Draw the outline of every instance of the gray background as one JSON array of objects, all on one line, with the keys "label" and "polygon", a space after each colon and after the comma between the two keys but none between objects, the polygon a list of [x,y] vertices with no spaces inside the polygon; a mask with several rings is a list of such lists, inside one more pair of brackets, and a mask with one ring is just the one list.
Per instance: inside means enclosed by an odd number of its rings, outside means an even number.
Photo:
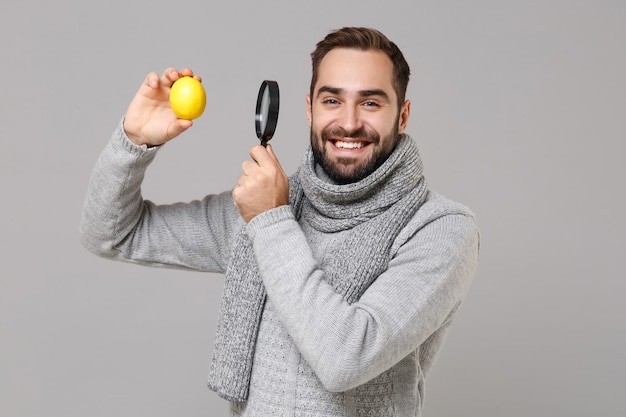
[{"label": "gray background", "polygon": [[266,78],[280,81],[281,113],[274,146],[287,172],[294,172],[308,139],[304,98],[310,78],[309,52],[328,31],[348,24],[378,27],[401,47],[414,71],[408,92],[413,104],[409,131],[419,142],[430,187],[471,207],[478,215],[482,233],[481,267],[427,385],[425,416],[625,416],[626,344],[624,261],[624,211],[626,88],[626,1],[316,1],[218,2],[196,1],[25,1],[0,4],[1,88],[0,215],[0,416],[213,416],[226,414],[226,404],[205,387],[211,354],[222,276],[146,268],[103,260],[88,253],[78,244],[78,223],[90,169],[148,71],[189,66],[202,76],[209,95],[206,113],[186,135],[164,147],[149,170],[144,196],[160,203],[189,200],[232,187],[250,146],[256,143],[253,114],[258,86]]}]

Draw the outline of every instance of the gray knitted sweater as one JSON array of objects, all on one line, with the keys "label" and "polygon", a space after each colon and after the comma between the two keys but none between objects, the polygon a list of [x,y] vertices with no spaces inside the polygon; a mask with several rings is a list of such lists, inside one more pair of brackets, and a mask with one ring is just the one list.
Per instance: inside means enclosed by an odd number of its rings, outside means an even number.
[{"label": "gray knitted sweater", "polygon": [[[325,281],[317,266],[327,247],[337,237],[337,233],[323,233],[311,227],[304,212],[298,222],[288,206],[279,207],[255,217],[247,226],[267,295],[255,350],[248,402],[231,406],[233,416],[377,416],[420,416],[424,397],[424,381],[442,344],[445,335],[466,293],[477,264],[479,239],[478,230],[473,214],[465,207],[430,192],[425,202],[394,242],[388,270],[380,275],[357,302],[348,305]],[[147,265],[223,273],[228,265],[234,241],[244,224],[228,192],[209,196],[197,201],[158,206],[142,198],[140,187],[146,170],[160,148],[137,147],[128,140],[120,125],[98,159],[89,184],[81,224],[81,242],[86,248],[100,256]]]}]

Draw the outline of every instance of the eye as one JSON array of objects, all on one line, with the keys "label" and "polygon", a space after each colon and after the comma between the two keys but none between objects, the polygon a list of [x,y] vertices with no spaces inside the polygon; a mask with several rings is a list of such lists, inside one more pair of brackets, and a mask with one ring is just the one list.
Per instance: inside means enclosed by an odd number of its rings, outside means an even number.
[{"label": "eye", "polygon": [[364,107],[371,108],[375,108],[380,107],[380,106],[377,102],[373,101],[370,100],[363,103]]},{"label": "eye", "polygon": [[337,105],[339,103],[338,100],[337,100],[333,98],[327,98],[323,100],[322,101],[323,104],[332,105]]}]

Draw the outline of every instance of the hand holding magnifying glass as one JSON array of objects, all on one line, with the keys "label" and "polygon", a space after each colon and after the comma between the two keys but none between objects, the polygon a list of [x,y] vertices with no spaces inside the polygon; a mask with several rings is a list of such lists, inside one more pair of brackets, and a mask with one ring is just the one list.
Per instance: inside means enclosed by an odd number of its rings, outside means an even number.
[{"label": "hand holding magnifying glass", "polygon": [[279,90],[278,83],[274,81],[265,80],[261,85],[257,99],[255,121],[256,133],[261,142],[261,145],[266,146],[268,141],[273,137],[277,124],[279,108]]}]

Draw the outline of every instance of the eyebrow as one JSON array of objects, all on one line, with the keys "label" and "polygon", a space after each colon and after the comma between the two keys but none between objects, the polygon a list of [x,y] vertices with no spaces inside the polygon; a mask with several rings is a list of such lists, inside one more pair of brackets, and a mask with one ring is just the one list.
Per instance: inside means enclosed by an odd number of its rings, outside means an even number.
[{"label": "eyebrow", "polygon": [[[362,90],[358,91],[358,95],[361,97],[379,96],[389,101],[389,96],[384,90],[380,89],[371,89],[369,90]],[[345,89],[336,87],[328,86],[321,86],[317,92],[317,98],[323,93],[328,93],[336,95],[342,95],[345,93]]]}]

